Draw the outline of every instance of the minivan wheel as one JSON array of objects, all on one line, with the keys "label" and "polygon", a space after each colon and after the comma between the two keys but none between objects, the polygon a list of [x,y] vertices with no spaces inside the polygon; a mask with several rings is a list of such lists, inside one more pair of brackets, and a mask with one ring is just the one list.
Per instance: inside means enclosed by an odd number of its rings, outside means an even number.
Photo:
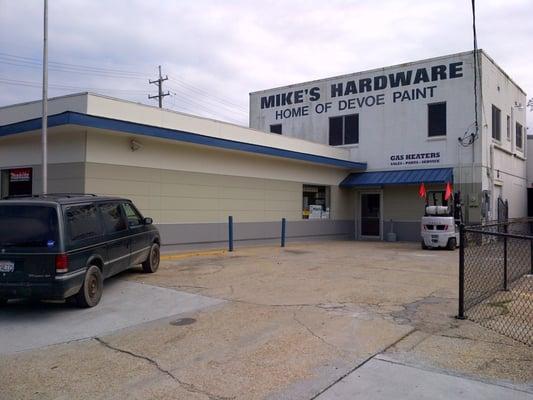
[{"label": "minivan wheel", "polygon": [[78,307],[87,308],[96,306],[99,302],[102,296],[103,288],[103,279],[102,274],[100,270],[97,266],[92,265],[87,270],[83,284],[79,292],[75,296]]},{"label": "minivan wheel", "polygon": [[450,238],[448,241],[447,245],[447,249],[450,250],[455,250],[456,246],[456,238]]},{"label": "minivan wheel", "polygon": [[160,262],[160,246],[156,243],[154,243],[151,247],[149,255],[146,261],[142,263],[142,267],[144,272],[148,273],[152,273],[156,272],[159,266]]},{"label": "minivan wheel", "polygon": [[426,245],[424,240],[422,240],[421,243],[421,249],[425,250],[428,249],[428,246]]},{"label": "minivan wheel", "polygon": [[6,304],[7,304],[7,300],[6,298],[0,297],[0,306],[2,306]]}]

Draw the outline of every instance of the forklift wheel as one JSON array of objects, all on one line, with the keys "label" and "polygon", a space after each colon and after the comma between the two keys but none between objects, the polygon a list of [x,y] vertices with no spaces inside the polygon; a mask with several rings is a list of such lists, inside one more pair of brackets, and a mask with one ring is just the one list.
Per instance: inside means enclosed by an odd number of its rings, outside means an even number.
[{"label": "forklift wheel", "polygon": [[451,238],[448,240],[447,247],[445,247],[449,250],[455,250],[456,248],[456,238]]},{"label": "forklift wheel", "polygon": [[426,246],[424,240],[422,240],[421,243],[421,247],[423,250],[427,250],[428,248],[428,246]]}]

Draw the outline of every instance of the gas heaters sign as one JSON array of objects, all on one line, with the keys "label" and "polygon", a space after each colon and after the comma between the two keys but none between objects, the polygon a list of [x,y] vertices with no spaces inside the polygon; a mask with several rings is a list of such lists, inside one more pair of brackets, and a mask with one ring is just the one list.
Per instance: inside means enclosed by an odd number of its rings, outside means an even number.
[{"label": "gas heaters sign", "polygon": [[[323,93],[322,88],[318,86],[304,89],[283,92],[260,97],[260,106],[261,110],[275,109],[275,119],[279,120],[307,116],[312,113],[321,114],[331,111],[342,111],[383,105],[388,102],[397,103],[435,97],[437,86],[424,84],[463,77],[463,62],[456,62],[447,64],[437,65],[425,68],[411,69],[393,73],[355,80],[345,80],[332,83],[325,87],[327,93]],[[387,89],[396,89],[388,93],[373,93]],[[418,87],[406,89],[402,87],[418,84]],[[328,101],[323,101],[325,97]]]},{"label": "gas heaters sign", "polygon": [[390,166],[412,165],[425,164],[430,164],[439,163],[441,158],[440,152],[429,152],[425,153],[417,153],[395,154],[390,156]]}]

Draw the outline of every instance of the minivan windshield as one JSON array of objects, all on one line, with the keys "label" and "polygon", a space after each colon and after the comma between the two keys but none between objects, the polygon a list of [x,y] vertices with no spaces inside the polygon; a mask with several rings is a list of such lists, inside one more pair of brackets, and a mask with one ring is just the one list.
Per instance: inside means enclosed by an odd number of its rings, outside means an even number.
[{"label": "minivan windshield", "polygon": [[50,206],[36,205],[22,205],[6,204],[0,206],[0,247],[5,248],[13,247],[34,248],[46,248],[51,249],[57,247],[58,239],[58,223],[57,212],[55,208]]}]

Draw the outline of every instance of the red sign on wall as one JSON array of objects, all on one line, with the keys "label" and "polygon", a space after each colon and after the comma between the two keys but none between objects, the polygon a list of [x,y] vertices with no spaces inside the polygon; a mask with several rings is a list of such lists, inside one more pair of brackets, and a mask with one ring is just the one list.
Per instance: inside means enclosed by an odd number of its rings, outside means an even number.
[{"label": "red sign on wall", "polygon": [[10,182],[30,182],[31,180],[31,168],[20,168],[18,169],[11,169],[10,172]]}]

